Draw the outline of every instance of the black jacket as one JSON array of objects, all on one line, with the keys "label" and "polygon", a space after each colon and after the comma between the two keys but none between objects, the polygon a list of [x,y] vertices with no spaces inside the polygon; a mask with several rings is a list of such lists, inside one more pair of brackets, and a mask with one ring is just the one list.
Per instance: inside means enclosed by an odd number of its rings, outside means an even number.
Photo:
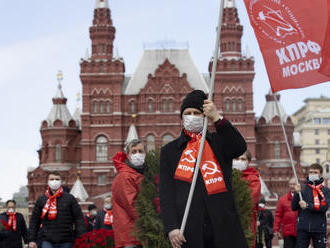
[{"label": "black jacket", "polygon": [[[234,201],[231,182],[232,170],[232,159],[238,157],[246,151],[246,144],[243,138],[236,128],[232,126],[230,122],[225,119],[216,123],[216,133],[207,133],[206,138],[212,149],[221,167],[228,192],[208,195],[200,172],[199,174],[184,234],[187,241],[187,247],[192,248],[203,248],[203,227],[209,220],[211,223],[215,244],[214,248],[248,248]],[[174,229],[179,229],[181,224],[191,184],[187,182],[174,179],[174,175],[180,158],[190,138],[182,132],[180,137],[164,146],[161,150],[160,161],[160,201],[161,213],[164,226],[164,230],[166,234]]]},{"label": "black jacket", "polygon": [[[25,221],[23,215],[19,213],[16,213],[17,227],[16,231],[12,230],[6,230],[0,231],[0,247],[7,248],[21,248],[22,246],[22,237],[25,243],[27,243],[27,229]],[[5,212],[0,215],[0,221],[2,220],[8,223],[8,217],[6,213],[7,212]]]},{"label": "black jacket", "polygon": [[113,229],[112,225],[105,225],[104,222],[105,213],[106,213],[103,209],[102,211],[98,211],[98,214],[96,216],[95,229],[96,230],[102,229],[111,230]]},{"label": "black jacket", "polygon": [[47,213],[43,220],[39,217],[41,217],[42,210],[47,200],[47,196],[43,195],[39,197],[35,204],[32,214],[28,233],[28,237],[29,241],[36,242],[37,238],[38,231],[41,223],[42,225],[42,241],[47,241],[55,244],[57,243],[74,242],[74,228],[78,237],[86,232],[86,228],[83,215],[80,207],[74,196],[66,192],[63,192],[63,195],[57,199],[57,215],[55,220],[48,220],[48,215]]},{"label": "black jacket", "polygon": [[[300,199],[298,194],[295,194],[291,203],[292,210],[294,211],[298,210],[297,229],[298,231],[301,230],[309,232],[326,233],[327,223],[326,216],[326,212],[329,206],[330,202],[330,193],[328,187],[323,187],[321,190],[325,196],[326,202],[326,206],[320,206],[320,210],[316,211],[314,208],[313,192],[311,188],[306,185],[302,192],[303,200],[307,203],[308,207],[304,210],[301,209],[299,203]],[[322,183],[323,179],[316,183],[317,185]],[[312,184],[314,183],[307,180],[307,183]]]},{"label": "black jacket", "polygon": [[258,220],[260,223],[260,225],[258,227],[258,236],[259,240],[256,242],[263,243],[263,240],[260,239],[263,237],[267,240],[272,239],[274,235],[273,234],[273,227],[274,219],[271,211],[267,209],[265,210],[259,210],[258,213]]}]

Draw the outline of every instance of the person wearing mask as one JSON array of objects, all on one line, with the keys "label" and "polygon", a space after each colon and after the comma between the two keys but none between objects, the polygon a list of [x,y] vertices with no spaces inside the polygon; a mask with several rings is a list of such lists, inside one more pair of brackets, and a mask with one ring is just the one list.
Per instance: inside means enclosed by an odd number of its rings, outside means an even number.
[{"label": "person wearing mask", "polygon": [[272,213],[270,210],[266,209],[266,202],[264,198],[259,199],[258,209],[257,230],[256,248],[263,248],[265,244],[266,248],[271,248],[272,246],[272,240],[274,235],[273,232],[273,225],[274,221]]},{"label": "person wearing mask", "polygon": [[[195,90],[186,95],[181,106],[181,117],[183,121],[183,129],[179,137],[162,147],[160,157],[160,210],[165,232],[168,237],[173,248],[187,247],[192,248],[244,248],[248,247],[240,221],[234,199],[231,182],[232,168],[232,160],[238,157],[246,151],[246,141],[231,123],[220,115],[212,101],[208,100],[206,94],[200,90]],[[204,122],[204,117],[208,117],[210,122],[214,124],[216,132],[207,132],[200,168],[184,233],[180,233],[180,229],[191,185],[194,170],[199,150]]]},{"label": "person wearing mask", "polygon": [[75,232],[78,237],[86,232],[86,228],[83,215],[80,207],[74,196],[64,191],[61,185],[61,175],[57,172],[50,172],[48,176],[48,187],[44,195],[40,196],[37,200],[31,215],[30,224],[28,232],[29,248],[37,248],[36,240],[40,226],[42,224],[42,232],[41,236],[42,248],[72,248],[73,246]]},{"label": "person wearing mask", "polygon": [[113,220],[112,205],[112,201],[111,197],[108,197],[104,199],[104,202],[103,209],[97,213],[96,218],[95,225],[95,229],[97,230],[101,229],[112,230],[113,228]]},{"label": "person wearing mask", "polygon": [[[298,209],[297,231],[297,236],[296,247],[303,248],[309,247],[310,242],[312,239],[314,248],[325,248],[327,244],[326,234],[327,230],[327,225],[326,212],[328,209],[330,202],[330,193],[328,188],[322,185],[324,180],[322,176],[323,170],[322,166],[316,163],[309,166],[307,182],[303,190],[301,190],[301,185],[296,183],[295,190],[296,190],[291,204],[292,210],[297,211]],[[300,200],[298,192],[301,192],[303,200]]]},{"label": "person wearing mask", "polygon": [[254,168],[249,166],[250,163],[252,158],[251,154],[249,150],[246,150],[241,156],[233,160],[233,169],[237,169],[241,171],[242,175],[241,178],[246,181],[248,182],[248,186],[251,191],[251,197],[253,201],[253,209],[252,216],[251,229],[254,235],[254,241],[252,246],[250,247],[255,247],[256,231],[256,226],[258,210],[258,203],[260,196],[261,192],[261,188],[260,177],[259,172]]},{"label": "person wearing mask", "polygon": [[[289,180],[289,192],[279,198],[277,205],[275,214],[274,229],[275,238],[279,239],[283,237],[284,241],[284,248],[296,248],[296,228],[298,211],[293,211],[291,208],[291,203],[295,190],[296,181],[294,177]],[[280,230],[283,230],[281,235]]]},{"label": "person wearing mask", "polygon": [[22,238],[24,241],[24,243],[27,243],[27,229],[25,221],[23,215],[20,213],[16,212],[16,201],[14,200],[8,200],[6,203],[6,208],[7,208],[6,212],[0,214],[0,221],[4,223],[7,227],[7,230],[0,231],[0,247],[9,248],[22,248]]},{"label": "person wearing mask", "polygon": [[89,206],[88,204],[88,212],[85,217],[85,221],[87,230],[87,232],[93,231],[95,228],[97,212],[97,208],[94,204],[90,204]]},{"label": "person wearing mask", "polygon": [[134,139],[128,143],[125,150],[127,152],[117,152],[113,158],[114,165],[118,173],[115,178],[112,185],[113,216],[114,221],[113,224],[115,244],[115,248],[125,247],[127,248],[142,247],[139,240],[133,235],[134,228],[134,224],[138,217],[138,214],[135,205],[140,184],[143,179],[143,174],[145,167],[145,155],[146,157],[145,147],[142,141],[137,139]]}]

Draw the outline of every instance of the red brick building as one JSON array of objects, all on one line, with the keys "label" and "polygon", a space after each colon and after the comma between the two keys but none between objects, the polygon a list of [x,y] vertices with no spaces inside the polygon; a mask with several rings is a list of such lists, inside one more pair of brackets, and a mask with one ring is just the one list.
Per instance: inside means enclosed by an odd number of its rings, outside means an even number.
[{"label": "red brick building", "polygon": [[[91,55],[81,59],[82,111],[78,109],[72,117],[66,106],[66,99],[62,91],[59,76],[59,84],[49,116],[41,124],[42,147],[39,151],[40,165],[28,174],[30,208],[38,196],[44,192],[47,184],[45,175],[50,171],[56,170],[62,173],[65,185],[72,188],[79,171],[81,180],[89,196],[86,203],[93,202],[99,204],[103,197],[110,194],[111,184],[115,174],[112,158],[115,152],[122,150],[127,138],[137,136],[145,141],[149,150],[168,142],[178,136],[181,130],[180,108],[181,102],[185,95],[193,89],[209,90],[210,75],[201,74],[195,64],[187,47],[170,47],[163,49],[145,48],[135,72],[132,76],[125,75],[125,65],[122,58],[114,56],[113,45],[116,30],[112,23],[110,11],[107,0],[96,0],[93,22],[89,30],[92,43]],[[253,155],[253,165],[259,167],[263,178],[272,193],[282,194],[286,192],[287,181],[292,174],[279,120],[279,116],[274,108],[273,96],[267,95],[267,103],[261,117],[256,119],[253,107],[253,99],[254,59],[248,55],[243,55],[241,49],[241,38],[244,27],[240,24],[234,0],[226,0],[221,32],[221,51],[218,63],[215,83],[214,100],[219,110],[242,132]],[[300,150],[299,143],[294,146],[293,135],[293,124],[282,108],[281,115],[286,121],[285,125],[298,171],[300,176],[301,172],[298,158]],[[212,60],[208,68],[211,70]]]}]

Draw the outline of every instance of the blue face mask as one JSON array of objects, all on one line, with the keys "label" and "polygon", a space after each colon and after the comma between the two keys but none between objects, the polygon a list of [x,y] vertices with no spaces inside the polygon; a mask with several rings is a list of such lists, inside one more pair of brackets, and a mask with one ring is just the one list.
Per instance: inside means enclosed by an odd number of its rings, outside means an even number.
[{"label": "blue face mask", "polygon": [[308,179],[308,180],[312,182],[316,182],[316,181],[320,180],[320,179],[318,174],[309,174]]}]

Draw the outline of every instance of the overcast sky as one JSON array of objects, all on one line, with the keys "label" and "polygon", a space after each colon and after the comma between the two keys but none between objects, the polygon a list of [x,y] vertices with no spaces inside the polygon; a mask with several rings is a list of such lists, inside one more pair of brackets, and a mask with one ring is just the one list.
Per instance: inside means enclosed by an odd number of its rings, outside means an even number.
[{"label": "overcast sky", "polygon": [[[53,1],[35,0],[31,1],[23,0],[7,1],[1,0],[0,27],[1,32],[0,47],[0,84],[1,88],[0,107],[1,118],[0,127],[0,198],[7,200],[23,185],[27,183],[27,168],[38,166],[37,150],[41,144],[39,129],[42,121],[47,117],[52,105],[51,99],[56,91],[56,74],[58,70],[62,70],[64,75],[63,88],[64,93],[68,100],[68,106],[72,114],[77,105],[76,98],[77,93],[81,91],[81,83],[79,79],[79,61],[85,54],[90,45],[88,29],[92,21],[95,0],[59,0]],[[178,42],[188,42],[191,54],[201,73],[207,72],[215,41],[215,30],[218,16],[219,0],[160,0],[109,0],[113,22],[116,28],[116,35],[115,46],[124,59],[127,74],[133,73],[143,52],[143,43],[167,40],[174,40]],[[254,91],[254,103],[256,116],[261,115],[265,102],[265,95],[269,90],[269,84],[264,65],[242,1],[237,2],[241,22],[244,26],[243,51],[248,46],[255,59],[256,76],[253,83]],[[301,90],[288,90],[281,93],[281,101],[287,113],[292,114],[303,106],[303,100],[308,97],[318,97],[322,94],[329,94],[329,82]]]}]

